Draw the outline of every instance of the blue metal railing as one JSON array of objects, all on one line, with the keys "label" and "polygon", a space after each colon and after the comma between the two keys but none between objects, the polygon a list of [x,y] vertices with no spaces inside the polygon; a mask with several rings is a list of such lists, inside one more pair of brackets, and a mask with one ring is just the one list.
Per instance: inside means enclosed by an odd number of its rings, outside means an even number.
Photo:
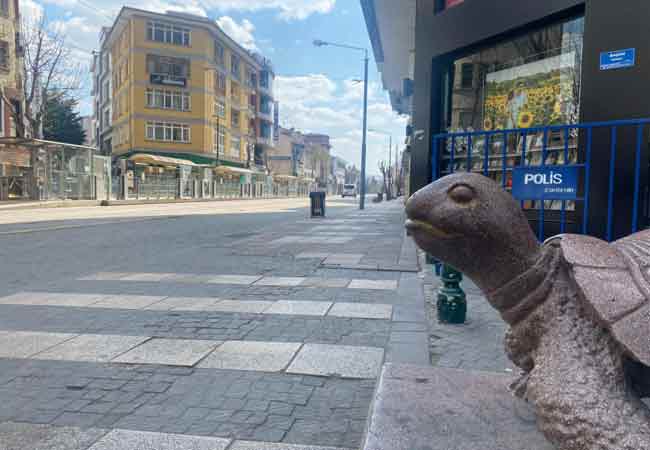
[{"label": "blue metal railing", "polygon": [[[550,215],[554,216],[552,223],[559,224],[559,233],[567,232],[567,226],[571,225],[571,232],[589,234],[590,190],[593,181],[591,164],[592,160],[593,134],[595,129],[609,130],[609,166],[607,184],[607,202],[605,238],[610,241],[614,238],[615,191],[617,172],[617,157],[621,152],[619,141],[619,128],[636,128],[634,159],[633,202],[630,233],[638,231],[640,209],[642,148],[644,144],[644,131],[650,124],[650,119],[638,119],[500,130],[444,133],[433,136],[432,179],[462,170],[484,174],[500,182],[504,189],[510,189],[513,169],[524,166],[547,167],[561,166],[577,168],[581,173],[579,195],[574,201],[545,199],[536,201],[521,199],[522,208],[532,211],[537,210],[537,236],[543,240]],[[534,155],[540,155],[537,161],[533,161]]]}]

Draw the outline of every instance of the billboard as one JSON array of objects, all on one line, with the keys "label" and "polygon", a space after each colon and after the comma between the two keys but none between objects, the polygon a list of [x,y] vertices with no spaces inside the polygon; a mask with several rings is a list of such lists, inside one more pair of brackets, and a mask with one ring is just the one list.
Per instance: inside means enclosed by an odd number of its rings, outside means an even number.
[{"label": "billboard", "polygon": [[487,130],[523,128],[571,123],[575,123],[577,117],[578,101],[575,91],[579,78],[576,68],[576,52],[571,52],[522,65],[490,73],[486,77],[483,129]]}]

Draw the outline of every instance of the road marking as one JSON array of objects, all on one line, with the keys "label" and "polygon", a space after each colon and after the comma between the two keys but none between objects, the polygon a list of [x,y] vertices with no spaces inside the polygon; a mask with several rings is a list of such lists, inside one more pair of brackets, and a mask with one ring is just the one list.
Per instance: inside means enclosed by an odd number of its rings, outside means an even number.
[{"label": "road marking", "polygon": [[[323,287],[380,290],[395,290],[398,286],[398,280],[345,279],[341,278],[334,279],[314,277],[289,277],[233,274],[222,274],[218,275],[167,273],[154,274],[150,273],[135,273],[115,272],[112,278],[110,272],[99,272],[99,273],[82,277],[79,281],[108,281],[172,283],[176,282],[206,284],[215,284],[253,286],[284,287]],[[358,259],[360,255],[331,254],[327,259],[335,262],[332,264],[346,264]],[[338,280],[330,285],[328,285],[328,280]],[[318,283],[319,278],[323,283]],[[344,286],[342,280],[346,281]]]},{"label": "road marking", "polygon": [[[217,341],[175,338],[153,338],[146,336],[53,333],[25,331],[0,331],[0,343],[3,344],[1,357],[16,359],[147,365],[145,364],[265,372],[280,372],[328,376],[333,375],[357,379],[371,379],[378,375],[384,352],[384,348],[330,344],[304,344],[300,342],[277,342],[237,340]],[[12,345],[9,352],[5,345]]]},{"label": "road marking", "polygon": [[392,305],[384,304],[357,303],[285,300],[269,301],[224,299],[205,297],[183,297],[173,296],[169,297],[138,295],[117,295],[62,293],[21,292],[0,299],[0,305],[41,306],[91,308],[126,310],[192,312],[244,313],[253,314],[311,316],[345,318],[389,320],[392,315]]}]

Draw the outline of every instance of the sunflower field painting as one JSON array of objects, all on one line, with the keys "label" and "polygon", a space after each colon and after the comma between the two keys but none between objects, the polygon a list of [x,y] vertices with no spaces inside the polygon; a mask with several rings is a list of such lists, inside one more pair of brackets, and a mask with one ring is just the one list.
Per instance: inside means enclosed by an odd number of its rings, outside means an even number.
[{"label": "sunflower field painting", "polygon": [[571,123],[576,114],[577,104],[573,93],[578,74],[575,69],[575,58],[572,52],[531,63],[487,74],[486,83],[483,122],[484,130],[524,128]]}]

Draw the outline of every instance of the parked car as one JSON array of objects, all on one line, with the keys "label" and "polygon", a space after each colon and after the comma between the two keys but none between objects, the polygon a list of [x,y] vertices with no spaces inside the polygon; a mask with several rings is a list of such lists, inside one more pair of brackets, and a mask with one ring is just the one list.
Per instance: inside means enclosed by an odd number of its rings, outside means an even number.
[{"label": "parked car", "polygon": [[356,185],[354,184],[344,184],[342,194],[341,194],[343,198],[349,196],[356,198],[357,194]]}]

